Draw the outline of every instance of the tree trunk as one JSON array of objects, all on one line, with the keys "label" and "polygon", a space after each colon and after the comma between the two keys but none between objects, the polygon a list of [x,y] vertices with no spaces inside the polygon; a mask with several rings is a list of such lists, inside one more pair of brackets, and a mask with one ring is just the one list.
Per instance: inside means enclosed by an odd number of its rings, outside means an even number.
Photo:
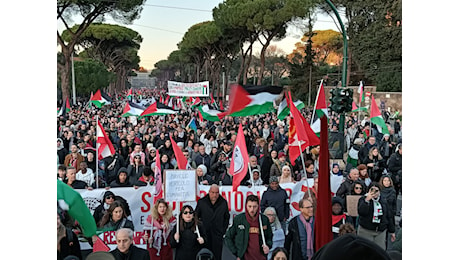
[{"label": "tree trunk", "polygon": [[62,46],[62,52],[64,59],[64,64],[63,68],[61,72],[61,83],[62,99],[64,103],[68,97],[70,101],[70,86],[71,66],[71,54],[67,47],[68,46]]},{"label": "tree trunk", "polygon": [[250,65],[252,58],[252,46],[251,46],[249,55],[248,56],[246,63],[244,67],[243,81],[243,85],[247,84],[247,76]]}]

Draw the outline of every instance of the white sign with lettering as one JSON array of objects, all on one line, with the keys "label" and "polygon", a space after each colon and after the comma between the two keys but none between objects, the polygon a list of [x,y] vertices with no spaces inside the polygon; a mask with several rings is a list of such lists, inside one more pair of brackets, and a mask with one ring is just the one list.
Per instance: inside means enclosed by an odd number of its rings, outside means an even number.
[{"label": "white sign with lettering", "polygon": [[196,201],[196,176],[194,170],[165,170],[165,197],[166,201],[179,201],[177,202],[186,201]]}]

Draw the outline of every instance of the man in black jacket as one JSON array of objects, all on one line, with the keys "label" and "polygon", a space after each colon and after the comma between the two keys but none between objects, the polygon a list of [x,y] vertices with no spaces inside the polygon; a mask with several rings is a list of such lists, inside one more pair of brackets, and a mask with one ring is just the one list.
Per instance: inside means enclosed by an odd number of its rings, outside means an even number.
[{"label": "man in black jacket", "polygon": [[196,208],[196,215],[203,224],[206,234],[208,247],[213,253],[216,260],[220,260],[222,255],[223,237],[229,224],[229,218],[230,218],[227,201],[219,194],[219,185],[213,184],[210,188],[208,194],[204,197],[198,200]]},{"label": "man in black jacket", "polygon": [[269,180],[270,182],[269,186],[262,196],[260,206],[261,204],[261,212],[264,212],[267,207],[272,207],[276,209],[277,215],[280,222],[282,226],[283,230],[286,230],[286,221],[289,217],[289,213],[290,209],[289,207],[290,203],[287,193],[284,189],[279,186],[279,179],[275,176],[271,176]]},{"label": "man in black jacket", "polygon": [[128,228],[123,228],[116,231],[115,236],[116,236],[117,248],[109,252],[114,256],[116,260],[149,260],[150,258],[148,251],[144,249],[137,247],[133,245],[133,231]]}]

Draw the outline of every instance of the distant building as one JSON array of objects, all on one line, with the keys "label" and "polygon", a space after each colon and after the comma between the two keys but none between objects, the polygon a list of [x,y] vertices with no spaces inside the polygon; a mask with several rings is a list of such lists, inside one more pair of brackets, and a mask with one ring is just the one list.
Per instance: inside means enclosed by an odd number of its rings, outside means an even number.
[{"label": "distant building", "polygon": [[149,77],[150,73],[150,71],[144,72],[140,72],[136,71],[137,76],[133,77],[128,77],[128,80],[133,88],[154,88],[155,86],[156,78],[154,77]]}]

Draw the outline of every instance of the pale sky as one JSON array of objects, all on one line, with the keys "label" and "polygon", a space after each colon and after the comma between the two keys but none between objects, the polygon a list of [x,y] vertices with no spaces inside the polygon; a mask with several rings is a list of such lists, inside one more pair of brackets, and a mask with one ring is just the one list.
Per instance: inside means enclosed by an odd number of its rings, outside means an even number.
[{"label": "pale sky", "polygon": [[[177,44],[181,41],[183,36],[191,26],[198,23],[212,20],[212,9],[222,2],[222,0],[200,0],[196,1],[178,0],[161,1],[157,0],[147,0],[143,8],[140,18],[134,21],[132,25],[122,25],[138,32],[144,38],[138,53],[141,59],[140,66],[150,70],[154,68],[154,64],[160,60],[166,59],[171,52],[178,49]],[[271,44],[281,48],[288,54],[295,48],[295,43],[299,41],[303,32],[290,26],[288,29],[288,36],[283,40],[279,42],[272,41]],[[337,27],[330,16],[317,14],[317,21],[314,25],[314,30],[321,30],[332,29],[338,31]],[[63,30],[64,26],[58,20],[57,27],[60,32]],[[116,23],[109,17],[107,17],[106,23]],[[75,17],[74,23],[81,22],[81,17]]]}]

